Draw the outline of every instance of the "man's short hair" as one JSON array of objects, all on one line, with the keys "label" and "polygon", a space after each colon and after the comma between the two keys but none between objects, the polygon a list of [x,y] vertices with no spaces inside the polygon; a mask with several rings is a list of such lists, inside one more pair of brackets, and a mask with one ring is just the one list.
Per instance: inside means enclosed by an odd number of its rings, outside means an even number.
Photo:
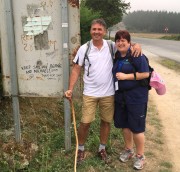
[{"label": "man's short hair", "polygon": [[91,22],[91,26],[95,24],[99,24],[102,25],[106,30],[107,28],[107,26],[104,20],[105,19],[100,18],[99,19],[95,19]]}]

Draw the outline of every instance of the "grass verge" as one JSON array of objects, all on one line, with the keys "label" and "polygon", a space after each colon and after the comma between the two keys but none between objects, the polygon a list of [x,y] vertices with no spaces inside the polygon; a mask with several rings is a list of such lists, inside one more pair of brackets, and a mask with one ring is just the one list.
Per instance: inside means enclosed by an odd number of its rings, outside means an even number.
[{"label": "grass verge", "polygon": [[[64,149],[65,136],[64,135],[63,112],[63,102],[59,100],[51,100],[51,105],[49,99],[43,98],[26,98],[20,99],[21,109],[20,108],[21,116],[22,134],[23,142],[20,144],[15,143],[14,139],[12,118],[11,113],[8,109],[11,106],[10,99],[6,98],[1,103],[1,109],[5,118],[0,118],[1,125],[0,128],[0,171],[7,172],[20,172],[24,171],[29,172],[72,172],[74,167],[75,137],[74,135],[73,124],[71,129],[72,139],[72,148],[68,151]],[[89,136],[85,145],[86,149],[86,161],[81,165],[77,167],[77,172],[85,172],[83,171],[92,172],[130,172],[134,171],[132,168],[132,160],[127,163],[122,163],[118,160],[119,152],[123,150],[123,140],[121,130],[115,128],[112,123],[111,132],[107,146],[107,151],[112,160],[112,163],[108,165],[104,164],[97,156],[97,151],[99,143],[99,127],[98,110],[97,112],[97,118],[90,127]],[[168,153],[163,134],[163,128],[157,112],[157,110],[150,97],[147,119],[145,154],[147,161],[144,171],[146,172],[151,171],[156,172],[165,171],[172,172],[172,163],[168,156]],[[79,123],[81,112],[81,102],[79,99],[75,104],[75,108],[77,124]],[[5,109],[2,111],[2,105]]]},{"label": "grass verge", "polygon": [[169,40],[173,40],[180,41],[180,34],[175,34],[177,35],[170,35],[166,36],[166,35],[161,37],[161,39]]},{"label": "grass verge", "polygon": [[164,66],[177,72],[180,73],[180,62],[175,61],[170,59],[165,58],[161,58],[159,62],[160,64]]},{"label": "grass verge", "polygon": [[131,33],[131,36],[136,37],[149,38],[154,39],[158,39],[173,40],[180,41],[180,34],[176,34],[162,33]]}]

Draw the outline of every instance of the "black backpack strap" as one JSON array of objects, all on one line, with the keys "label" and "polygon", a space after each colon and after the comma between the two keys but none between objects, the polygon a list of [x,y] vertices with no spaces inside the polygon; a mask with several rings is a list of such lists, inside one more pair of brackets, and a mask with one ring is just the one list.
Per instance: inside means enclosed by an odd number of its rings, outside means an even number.
[{"label": "black backpack strap", "polygon": [[128,61],[133,67],[134,80],[136,80],[136,76],[137,68],[134,63],[133,60],[133,58],[130,54],[128,57]]},{"label": "black backpack strap", "polygon": [[89,76],[89,69],[91,65],[88,55],[90,51],[90,41],[89,41],[85,44],[87,44],[87,48],[84,56],[84,63],[85,65],[85,60],[87,60],[89,64],[88,69],[87,76]]},{"label": "black backpack strap", "polygon": [[[87,76],[89,76],[89,69],[91,65],[88,55],[90,51],[91,47],[90,49],[90,41],[89,41],[85,44],[87,44],[87,48],[84,56],[84,63],[85,65],[85,61],[86,59],[89,63]],[[114,60],[115,52],[116,51],[113,45],[113,42],[111,40],[107,40],[107,42],[109,49],[112,59],[113,60]]]},{"label": "black backpack strap", "polygon": [[150,79],[153,71],[154,71],[154,68],[151,67],[149,63],[149,59],[144,55],[149,67],[149,77],[145,79],[143,79],[142,84],[142,85],[147,86],[148,86],[148,90],[151,90],[151,87],[149,83],[150,83]]},{"label": "black backpack strap", "polygon": [[86,59],[87,59],[89,63],[88,53],[89,55],[90,47],[90,41],[89,41],[86,43],[87,47],[84,57],[84,63]]},{"label": "black backpack strap", "polygon": [[112,40],[107,40],[107,43],[109,47],[110,52],[112,59],[113,60],[114,60],[116,51],[115,46],[113,44]]},{"label": "black backpack strap", "polygon": [[[150,80],[150,76],[149,77],[144,79],[140,80],[140,85],[146,87],[148,87],[149,91],[151,88],[149,84]],[[134,70],[134,77],[136,80],[136,76],[137,68],[134,63],[132,58],[135,58],[131,56],[132,57],[129,56],[128,60],[131,65],[133,66]],[[149,70],[150,75],[151,75],[151,74],[154,69],[149,65],[149,61],[147,57],[145,55],[145,58],[148,64]]]}]

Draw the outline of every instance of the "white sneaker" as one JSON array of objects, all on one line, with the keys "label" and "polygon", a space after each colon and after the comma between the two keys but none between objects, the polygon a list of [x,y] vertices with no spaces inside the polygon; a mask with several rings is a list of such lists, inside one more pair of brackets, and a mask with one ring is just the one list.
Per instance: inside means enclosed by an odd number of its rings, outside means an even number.
[{"label": "white sneaker", "polygon": [[140,170],[143,169],[145,161],[145,156],[143,155],[140,156],[136,155],[135,158],[134,163],[134,167],[136,170]]},{"label": "white sneaker", "polygon": [[120,157],[119,158],[122,162],[126,162],[134,156],[134,150],[132,149],[126,149],[120,153]]}]

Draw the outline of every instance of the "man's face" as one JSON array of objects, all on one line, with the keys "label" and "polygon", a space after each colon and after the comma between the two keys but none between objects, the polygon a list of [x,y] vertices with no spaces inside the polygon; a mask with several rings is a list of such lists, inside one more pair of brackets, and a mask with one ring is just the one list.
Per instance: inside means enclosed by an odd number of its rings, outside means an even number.
[{"label": "man's face", "polygon": [[94,23],[91,27],[90,33],[93,40],[98,41],[98,40],[102,40],[104,36],[106,33],[106,28],[105,30],[104,26],[101,25],[97,23],[95,25]]}]

